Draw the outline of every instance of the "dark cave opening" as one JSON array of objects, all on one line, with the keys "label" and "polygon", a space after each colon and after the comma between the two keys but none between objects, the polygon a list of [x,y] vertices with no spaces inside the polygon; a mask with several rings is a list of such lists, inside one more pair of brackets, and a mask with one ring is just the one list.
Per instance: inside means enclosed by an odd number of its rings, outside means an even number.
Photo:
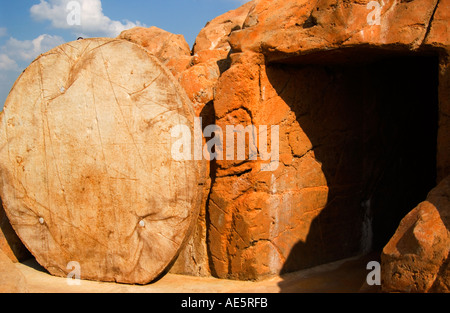
[{"label": "dark cave opening", "polygon": [[[297,117],[297,121],[313,145],[316,159],[320,162],[328,184],[329,192],[327,205],[311,225],[306,242],[298,242],[291,251],[281,272],[290,272],[372,251],[381,251],[395,232],[402,218],[421,202],[425,200],[428,193],[436,184],[436,167],[438,116],[438,56],[431,54],[405,53],[394,53],[360,50],[354,50],[339,59],[333,58],[327,60],[326,55],[308,58],[308,64],[292,59],[282,63],[268,64],[267,74],[272,84]],[[280,75],[289,75],[291,87],[280,81]]]},{"label": "dark cave opening", "polygon": [[[375,75],[370,77],[371,85],[368,89],[378,94],[372,99],[377,103],[373,108],[378,121],[378,135],[364,142],[365,155],[368,160],[371,155],[377,155],[376,150],[385,151],[384,160],[378,167],[369,165],[363,169],[366,176],[372,177],[371,190],[367,187],[365,198],[370,200],[372,220],[373,242],[373,248],[378,250],[383,248],[392,236],[402,218],[421,202],[425,200],[427,195],[436,184],[436,170],[438,115],[438,57],[403,56],[375,62],[368,67]],[[366,128],[371,125],[370,119],[372,115],[368,114],[364,118]]]}]

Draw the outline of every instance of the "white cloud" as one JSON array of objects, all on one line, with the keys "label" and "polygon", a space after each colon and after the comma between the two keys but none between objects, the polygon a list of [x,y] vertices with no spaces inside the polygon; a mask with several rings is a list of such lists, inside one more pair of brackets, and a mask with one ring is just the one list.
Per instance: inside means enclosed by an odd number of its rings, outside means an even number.
[{"label": "white cloud", "polygon": [[47,34],[43,34],[32,40],[19,40],[12,37],[8,39],[4,45],[0,49],[0,110],[9,92],[20,72],[28,66],[30,62],[43,53],[65,42],[60,36],[52,36]]},{"label": "white cloud", "polygon": [[11,37],[2,48],[2,52],[4,52],[9,57],[19,61],[31,61],[41,54],[50,50],[55,47],[64,43],[65,42],[62,37],[43,34],[32,40],[26,40],[22,41]]},{"label": "white cloud", "polygon": [[0,70],[4,71],[8,71],[12,70],[13,71],[17,71],[18,69],[19,68],[17,63],[7,55],[5,54],[0,54]]},{"label": "white cloud", "polygon": [[5,54],[0,54],[0,110],[3,110],[3,105],[8,95],[10,90],[20,73],[20,68],[16,62],[11,58]]},{"label": "white cloud", "polygon": [[0,37],[3,37],[7,35],[7,28],[3,27],[0,27]]},{"label": "white cloud", "polygon": [[[38,21],[42,21],[46,20],[50,21],[53,27],[59,29],[71,29],[78,34],[85,34],[93,36],[100,35],[115,37],[122,31],[137,26],[143,26],[140,22],[122,21],[115,21],[104,15],[102,8],[101,0],[80,0],[76,1],[64,0],[41,0],[40,4],[33,5],[30,10],[31,16]],[[68,16],[72,14],[76,14],[76,8],[72,6],[67,7],[70,2],[78,4],[80,9],[79,20],[79,25],[68,22]]]}]

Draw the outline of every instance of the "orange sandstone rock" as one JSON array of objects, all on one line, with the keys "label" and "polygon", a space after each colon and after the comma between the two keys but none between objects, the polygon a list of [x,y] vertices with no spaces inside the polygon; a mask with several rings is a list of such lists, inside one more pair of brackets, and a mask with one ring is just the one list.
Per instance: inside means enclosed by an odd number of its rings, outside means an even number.
[{"label": "orange sandstone rock", "polygon": [[434,189],[430,193],[425,201],[421,203],[402,220],[395,234],[383,250],[382,256],[382,287],[384,292],[450,292],[449,254],[450,250],[450,176],[445,179]]},{"label": "orange sandstone rock", "polygon": [[[447,1],[440,1],[440,9],[434,14],[439,1],[435,0],[420,0],[412,2],[386,1],[374,7],[368,5],[370,1],[337,2],[330,0],[323,0],[315,2],[307,1],[259,0],[250,11],[242,30],[237,30],[230,35],[230,44],[235,51],[246,51],[263,52],[269,60],[284,58],[288,55],[295,56],[302,55],[317,51],[322,51],[362,45],[403,47],[414,50],[426,42],[429,34],[433,36],[442,36],[438,45],[445,45],[448,40],[445,36],[448,27],[442,22],[446,17]],[[436,16],[435,26],[429,23]]]},{"label": "orange sandstone rock", "polygon": [[183,35],[175,35],[154,26],[149,28],[137,27],[123,31],[117,38],[128,40],[145,48],[152,54],[156,56],[160,61],[170,69],[172,73],[176,76],[183,71],[188,68],[191,60],[191,55],[190,48]]},{"label": "orange sandstone rock", "polygon": [[237,9],[228,12],[218,17],[207,23],[205,27],[200,32],[196,39],[193,51],[195,54],[203,50],[223,50],[228,51],[230,50],[230,46],[228,42],[228,38],[231,33],[242,28],[249,11],[252,7],[255,1],[250,1]]}]

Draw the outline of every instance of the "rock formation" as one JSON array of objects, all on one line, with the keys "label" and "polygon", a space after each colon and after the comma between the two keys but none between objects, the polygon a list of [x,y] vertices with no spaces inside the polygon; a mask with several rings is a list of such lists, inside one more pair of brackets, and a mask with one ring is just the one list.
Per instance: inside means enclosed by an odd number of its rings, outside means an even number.
[{"label": "rock formation", "polygon": [[[191,237],[186,227],[180,234],[188,241],[170,270],[175,273],[245,280],[256,280],[317,265],[383,248],[383,291],[449,291],[448,261],[448,197],[450,166],[450,89],[449,40],[450,0],[383,1],[336,1],[254,0],[209,22],[199,34],[191,53],[185,39],[156,28],[136,28],[125,31],[118,37],[142,46],[168,67],[192,104],[192,116],[202,117],[203,128],[213,123],[224,131],[217,134],[224,150],[215,149],[216,157],[205,167],[199,166],[195,182],[189,180],[196,202],[203,202]],[[225,144],[244,137],[245,159],[237,158],[238,147]],[[21,154],[12,176],[16,177],[23,162]],[[258,141],[252,155],[250,138],[256,134]],[[53,127],[49,122],[35,118],[37,125]],[[16,121],[3,118],[8,127],[16,127]],[[235,127],[231,137],[225,131],[229,125]],[[57,174],[52,183],[64,186]],[[43,129],[43,138],[50,138],[50,130]],[[135,68],[128,60],[121,68]],[[140,160],[133,159],[128,166],[134,171],[133,165]],[[116,191],[117,201],[127,201],[118,197],[124,192]],[[212,135],[203,137],[203,143],[212,139]],[[59,199],[62,195],[55,193],[51,199]],[[56,140],[63,135],[55,132]],[[96,87],[99,97],[104,94]]]},{"label": "rock formation", "polygon": [[[439,118],[440,125],[437,132],[433,133],[433,122],[413,135],[402,131],[424,119],[432,122],[438,109],[423,105],[435,97],[439,78],[439,107],[441,111],[449,108],[447,59],[448,35],[448,1],[388,2],[380,8],[380,25],[368,21],[374,9],[367,6],[368,2],[302,1],[255,1],[241,29],[234,30],[230,35],[232,67],[220,76],[214,101],[215,116],[217,125],[280,125],[280,166],[272,172],[261,172],[261,160],[254,162],[218,161],[208,209],[210,220],[208,242],[213,274],[221,278],[258,279],[281,272],[287,272],[360,253],[387,242],[386,234],[373,239],[373,233],[394,231],[400,218],[419,202],[417,195],[428,191],[434,186],[436,166],[438,181],[448,173],[448,116],[442,113]],[[408,135],[420,139],[431,153],[428,157],[407,160],[414,145]],[[403,79],[399,72],[403,72],[406,77],[429,75],[435,81],[417,83],[412,79],[394,91],[389,87]],[[412,185],[408,168],[418,167],[423,186]],[[426,85],[431,95],[398,96]],[[424,63],[409,71],[412,64],[401,63],[415,55],[423,58]],[[402,110],[417,106],[417,116],[405,119]],[[432,142],[438,137],[436,165]],[[392,196],[394,200],[388,205],[382,200]],[[389,121],[389,116],[399,116],[398,122]],[[403,140],[402,151],[396,149]],[[400,207],[393,211],[396,200]],[[400,199],[409,194],[407,202]]]},{"label": "rock formation", "polygon": [[231,47],[228,41],[229,35],[233,32],[242,28],[250,10],[256,1],[250,1],[235,10],[230,11],[218,17],[207,23],[205,27],[201,30],[196,39],[193,49],[193,53],[196,54],[201,51],[209,50],[210,51],[220,50],[229,51]]},{"label": "rock formation", "polygon": [[450,292],[450,270],[449,263],[450,241],[450,176],[445,179],[434,189],[430,193],[425,201],[421,203],[402,220],[398,229],[388,244],[384,247],[382,255],[382,287],[384,292]]},{"label": "rock formation", "polygon": [[[415,75],[401,59],[408,53],[431,57],[415,71],[435,75],[433,56],[440,57],[440,108],[448,108],[445,49],[448,45],[446,2],[421,1],[419,10],[411,15],[412,4],[392,1],[379,6],[369,6],[369,2],[336,3],[332,1],[307,2],[258,0],[250,2],[209,22],[198,35],[188,69],[175,73],[193,103],[197,115],[225,130],[227,125],[280,125],[279,167],[272,172],[261,172],[265,162],[216,160],[211,163],[212,188],[206,209],[199,222],[197,249],[191,249],[175,272],[199,274],[198,268],[209,269],[215,277],[240,279],[258,279],[279,273],[292,271],[370,250],[373,244],[381,245],[388,235],[374,238],[372,232],[386,228],[393,232],[395,224],[424,191],[419,188],[416,196],[394,213],[388,213],[397,202],[385,205],[382,199],[396,193],[409,192],[395,186],[411,180],[402,168],[393,169],[387,176],[384,167],[404,157],[406,150],[389,159],[382,156],[387,152],[395,150],[396,140],[405,140],[408,134],[393,135],[397,130],[394,123],[386,121],[386,116],[401,114],[402,109],[380,112],[380,102],[383,97],[393,98],[389,91],[382,92],[378,100],[368,101],[367,95],[402,79],[400,75],[379,84],[390,65],[394,71],[407,72],[406,77]],[[438,168],[437,176],[441,178],[448,172],[446,116],[441,115],[439,132],[428,131],[426,136],[419,135],[426,127],[414,132],[426,140],[438,137],[436,166],[429,156],[412,160],[405,167],[424,162],[422,173]],[[422,105],[416,118],[422,116],[428,118],[432,129],[434,108],[428,112]],[[363,64],[364,70],[341,70],[342,64]],[[421,189],[432,189],[436,176],[429,175]],[[419,106],[427,100],[425,95],[416,101],[413,96],[404,101],[406,106],[410,100]],[[417,121],[412,118],[398,128],[406,128]],[[406,93],[413,79],[397,91]],[[392,180],[396,181],[384,189],[378,186]],[[398,56],[397,60],[382,62],[391,55]],[[394,104],[402,99],[395,97],[388,102]],[[306,69],[299,69],[299,65],[311,65]],[[360,102],[368,102],[362,107],[357,107]],[[427,89],[433,92],[433,82]],[[196,264],[198,270],[193,270],[192,263]],[[433,151],[432,143],[426,149]]]},{"label": "rock formation", "polygon": [[143,47],[156,57],[165,65],[169,68],[174,76],[183,71],[189,66],[191,55],[189,46],[182,35],[176,35],[156,27],[145,28],[143,27],[137,27],[124,31],[117,37],[120,39],[124,39],[137,44]]},{"label": "rock formation", "polygon": [[[196,116],[201,117],[203,126],[207,126],[215,123],[213,102],[215,89],[222,73],[228,69],[231,63],[228,57],[230,46],[228,42],[228,37],[232,30],[240,29],[251,7],[252,1],[237,9],[220,16],[208,23],[198,36],[191,56],[187,56],[186,49],[163,49],[159,47],[170,47],[175,37],[175,47],[186,47],[187,44],[180,35],[174,35],[153,27],[147,29],[138,27],[122,32],[118,38],[129,40],[144,47],[151,53],[158,57],[160,61],[167,65],[182,86],[193,105]],[[175,273],[193,275],[207,276],[211,274],[210,270],[207,243],[207,222],[206,203],[210,190],[210,181],[206,181],[204,187],[204,201],[196,228],[186,247],[180,254],[171,271]],[[204,176],[212,175],[208,166]],[[181,64],[181,66],[172,67],[172,64]]]}]

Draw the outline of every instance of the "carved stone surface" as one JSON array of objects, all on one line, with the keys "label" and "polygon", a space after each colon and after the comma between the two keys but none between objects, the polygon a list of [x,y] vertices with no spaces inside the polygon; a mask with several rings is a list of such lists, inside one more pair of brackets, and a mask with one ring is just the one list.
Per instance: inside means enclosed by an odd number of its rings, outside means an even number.
[{"label": "carved stone surface", "polygon": [[187,96],[167,69],[143,48],[125,40],[96,38],[67,43],[40,56],[24,72],[15,84],[7,100],[1,118],[0,152],[1,194],[6,212],[16,232],[41,265],[54,275],[65,276],[73,269],[66,266],[71,261],[79,262],[82,279],[144,284],[154,280],[168,268],[188,239],[197,220],[202,194],[201,163],[194,161],[175,161],[171,154],[171,147],[176,138],[171,137],[172,126],[183,124],[193,130],[194,112]]}]

